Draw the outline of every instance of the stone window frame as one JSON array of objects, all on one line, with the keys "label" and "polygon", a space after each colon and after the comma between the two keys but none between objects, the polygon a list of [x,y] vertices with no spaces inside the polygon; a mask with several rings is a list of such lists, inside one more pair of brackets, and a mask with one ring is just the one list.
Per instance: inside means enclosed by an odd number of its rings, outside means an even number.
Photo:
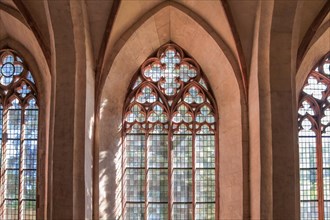
[{"label": "stone window frame", "polygon": [[[329,124],[323,124],[321,119],[326,117],[325,111],[330,108],[330,104],[329,100],[327,100],[330,94],[330,74],[325,72],[324,68],[325,64],[330,65],[330,51],[324,56],[322,57],[312,69],[307,76],[303,85],[300,91],[298,105],[298,137],[300,138],[299,132],[310,126],[309,131],[314,132],[315,136],[309,136],[315,138],[315,148],[316,168],[301,168],[304,164],[302,163],[302,159],[299,152],[299,170],[300,182],[301,180],[301,170],[307,170],[316,169],[317,197],[315,201],[318,205],[318,210],[316,214],[318,215],[318,219],[324,219],[325,215],[324,194],[324,182],[323,173],[324,169],[323,158],[322,134],[324,134],[329,126]],[[310,85],[309,83],[310,77],[325,86],[325,88],[320,94],[321,98],[315,98],[315,88],[318,86],[311,88],[310,92],[303,90]],[[300,188],[300,205],[303,200],[301,199],[302,195],[302,187],[301,183],[299,184]],[[303,214],[301,213],[301,219]],[[300,207],[301,210],[301,204]]]},{"label": "stone window frame", "polygon": [[[18,219],[21,219],[22,203],[24,201],[35,201],[35,212],[34,217],[30,216],[31,218],[37,218],[37,211],[39,204],[39,192],[40,188],[38,187],[39,177],[39,154],[38,147],[40,146],[39,135],[40,128],[39,124],[40,114],[39,106],[38,91],[33,72],[28,68],[28,63],[18,51],[9,47],[5,47],[0,49],[2,82],[0,86],[2,91],[0,99],[2,112],[3,112],[1,116],[8,120],[7,115],[11,109],[15,111],[20,110],[20,129],[19,127],[20,135],[19,164],[18,197],[18,202],[17,215]],[[36,111],[37,118],[35,126],[36,126],[37,133],[33,139],[36,143],[37,150],[36,155],[28,155],[29,158],[34,157],[35,163],[35,168],[23,168],[23,162],[22,158],[23,152],[23,145],[25,140],[30,140],[31,137],[26,139],[24,130],[25,126],[26,111]],[[24,171],[36,171],[34,184],[36,189],[34,199],[22,199],[22,176]],[[6,143],[9,137],[6,131],[7,127],[7,123],[5,121],[1,136],[2,141],[1,148],[2,148],[1,157],[6,151]],[[11,75],[5,75],[3,69],[5,64],[8,70],[12,69]],[[1,203],[1,215],[4,214],[2,207],[6,201],[10,201],[13,199],[5,199]],[[19,108],[12,108],[13,104],[16,100]],[[3,170],[1,168],[1,183],[4,173],[7,169]],[[11,56],[14,60],[4,60],[7,56]],[[35,108],[29,108],[31,100],[35,107]],[[17,69],[21,69],[20,73],[16,73]],[[24,218],[28,218],[29,216],[25,216]]]},{"label": "stone window frame", "polygon": [[[129,134],[126,127],[125,118],[127,118],[129,112],[132,105],[131,101],[136,100],[141,93],[141,87],[151,85],[153,91],[158,98],[157,99],[173,102],[173,106],[169,106],[172,110],[176,109],[175,104],[179,104],[181,97],[186,95],[191,87],[195,87],[202,91],[205,98],[204,102],[199,105],[206,105],[211,106],[215,121],[212,126],[214,139],[215,161],[214,160],[215,180],[215,197],[214,201],[216,219],[219,217],[219,210],[217,209],[219,202],[219,160],[219,135],[218,131],[219,125],[218,112],[216,102],[211,88],[209,82],[197,63],[193,58],[189,58],[183,50],[178,45],[171,43],[167,43],[159,48],[156,55],[154,54],[143,63],[137,73],[133,77],[129,86],[124,105],[123,114],[123,123],[122,136],[124,141],[127,134]],[[145,79],[137,85],[138,78],[142,78],[143,72],[149,68],[151,63],[156,63],[160,61],[162,53],[169,49],[176,49],[181,56],[182,60],[190,65],[196,67],[197,73],[196,80],[188,81],[185,85],[182,81],[179,82],[184,84],[179,87],[182,90],[172,96],[165,94],[164,90],[158,82],[156,86],[153,86],[151,78],[144,77]],[[192,190],[192,202],[193,206],[192,211],[192,218],[195,219],[195,211],[197,202],[195,200],[195,174],[196,168],[195,151],[193,146],[192,159],[192,182],[194,190]],[[171,213],[173,203],[174,204],[172,196],[170,191],[173,186],[171,174],[168,174],[169,178],[168,179],[168,215],[170,220],[172,218]],[[171,143],[174,133],[170,131],[174,128],[166,128],[169,132],[168,143],[168,152],[171,156],[168,159],[168,167],[173,173],[173,163],[171,160],[172,155],[171,150],[172,143]],[[122,210],[124,215],[125,206],[124,195],[124,187],[122,186]],[[192,142],[193,144],[197,134],[195,130],[189,135],[192,136]],[[174,111],[170,113],[167,109],[166,114],[169,118],[175,115]],[[122,148],[122,155],[125,155],[125,142]],[[145,204],[145,219],[147,219],[147,205]],[[196,119],[193,115],[191,123],[196,124]],[[204,85],[197,83],[198,80],[203,80]],[[145,181],[145,194],[147,194],[146,179]],[[145,154],[147,156],[147,143],[146,141]],[[145,162],[145,170],[149,169]],[[189,123],[182,122],[188,127]],[[145,161],[149,159],[145,156]],[[122,160],[122,166],[124,166],[123,159]],[[124,176],[124,171],[122,171],[122,176]],[[190,107],[195,106],[192,103]],[[146,133],[150,133],[149,129]],[[147,174],[145,174],[145,178],[147,178]],[[147,199],[145,195],[145,203]],[[137,123],[134,122],[132,126]],[[165,122],[171,124],[171,122]],[[122,185],[124,181],[122,180]]]}]

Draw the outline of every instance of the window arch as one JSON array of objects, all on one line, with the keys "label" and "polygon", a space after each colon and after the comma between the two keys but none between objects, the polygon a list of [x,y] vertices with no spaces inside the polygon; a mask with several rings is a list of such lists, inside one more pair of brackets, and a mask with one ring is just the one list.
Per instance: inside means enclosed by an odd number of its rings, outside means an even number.
[{"label": "window arch", "polygon": [[0,129],[1,132],[0,139],[1,146],[0,151],[0,167],[1,171],[0,180],[0,219],[36,219],[37,193],[37,172],[38,126],[38,115],[39,117],[37,90],[33,77],[24,60],[16,51],[9,49],[2,49],[0,52]]},{"label": "window arch", "polygon": [[301,219],[311,220],[312,219],[330,219],[330,131],[330,53],[328,53],[316,66],[309,74],[301,92],[299,100],[298,120],[299,138],[299,157],[300,179],[300,207]]},{"label": "window arch", "polygon": [[123,169],[123,211],[124,219],[183,219],[215,219],[218,214],[216,210],[216,200],[218,193],[217,183],[218,171],[216,156],[218,151],[217,109],[214,97],[206,79],[196,61],[185,54],[181,48],[174,44],[166,44],[158,50],[156,56],[148,59],[143,63],[137,74],[133,77],[124,106],[123,123],[123,140],[124,140],[122,165]]}]

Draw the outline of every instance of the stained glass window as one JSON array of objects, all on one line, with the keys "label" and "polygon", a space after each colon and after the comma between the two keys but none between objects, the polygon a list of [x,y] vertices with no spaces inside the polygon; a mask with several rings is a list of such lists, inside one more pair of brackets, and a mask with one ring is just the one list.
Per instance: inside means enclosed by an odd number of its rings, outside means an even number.
[{"label": "stained glass window", "polygon": [[330,132],[330,53],[328,53],[316,66],[310,73],[305,83],[300,95],[298,114],[299,134],[299,156],[300,178],[300,211],[302,220],[319,220],[323,219],[330,220]]},{"label": "stained glass window", "polygon": [[180,47],[174,44],[168,44],[161,47],[155,56],[148,59],[143,63],[139,71],[132,80],[125,104],[123,119],[123,211],[124,219],[146,219],[150,220],[163,219],[183,220],[196,219],[204,220],[211,219],[216,219],[216,180],[218,169],[216,165],[217,145],[217,115],[216,104],[207,80],[195,60],[187,56]]},{"label": "stained glass window", "polygon": [[0,132],[1,130],[0,141],[1,145],[0,150],[0,219],[22,219],[29,220],[36,219],[37,162],[38,118],[37,93],[33,77],[23,60],[15,51],[8,49],[0,50]]}]

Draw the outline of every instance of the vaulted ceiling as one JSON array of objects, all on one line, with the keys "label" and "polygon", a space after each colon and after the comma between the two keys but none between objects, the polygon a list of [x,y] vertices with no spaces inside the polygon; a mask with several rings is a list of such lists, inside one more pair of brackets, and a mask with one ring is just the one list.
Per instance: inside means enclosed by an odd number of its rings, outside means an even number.
[{"label": "vaulted ceiling", "polygon": [[[102,50],[111,50],[125,32],[140,19],[154,9],[165,2],[170,4],[175,3],[194,12],[204,21],[214,29],[215,33],[220,36],[243,66],[248,69],[251,58],[251,52],[253,45],[255,18],[259,5],[259,1],[229,0],[218,1],[210,0],[201,1],[197,0],[177,0],[173,1],[155,0],[135,1],[137,0],[124,0],[118,1],[108,0],[104,1],[90,0],[85,0],[86,10],[88,16],[90,33],[95,61],[101,60],[99,56],[103,56]],[[9,37],[23,43],[28,48],[36,38],[38,40],[44,53],[49,53],[50,43],[50,26],[47,18],[49,13],[47,9],[48,5],[47,1],[23,0],[0,0],[0,40]],[[301,43],[307,31],[327,1],[321,0],[316,0],[312,1],[298,1],[298,8],[297,13],[301,13],[297,22],[299,28],[299,43]],[[170,22],[171,12],[169,9],[168,14],[163,15],[164,22]],[[323,23],[329,20],[329,12],[328,18],[324,19]]]}]

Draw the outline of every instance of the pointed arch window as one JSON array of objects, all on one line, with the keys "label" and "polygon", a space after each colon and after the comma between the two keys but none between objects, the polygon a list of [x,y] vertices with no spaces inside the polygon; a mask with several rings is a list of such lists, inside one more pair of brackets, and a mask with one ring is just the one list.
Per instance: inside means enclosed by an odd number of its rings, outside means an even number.
[{"label": "pointed arch window", "polygon": [[156,56],[150,58],[143,63],[139,71],[132,80],[124,106],[123,123],[123,138],[124,142],[123,151],[123,199],[122,203],[124,219],[174,219],[178,220],[197,219],[216,219],[217,213],[216,208],[218,189],[217,147],[218,143],[217,126],[217,109],[214,97],[206,79],[196,61],[185,54],[181,48],[174,44],[168,44],[161,47],[157,52]]},{"label": "pointed arch window", "polygon": [[1,133],[0,138],[0,153],[0,219],[36,219],[36,201],[37,179],[37,158],[38,136],[38,120],[37,91],[33,77],[26,64],[22,58],[14,50],[8,49],[4,49],[0,51],[0,129]]},{"label": "pointed arch window", "polygon": [[299,157],[300,179],[300,205],[301,219],[312,220],[330,219],[330,131],[330,53],[328,53],[316,66],[310,73],[304,85],[300,95],[298,115],[299,133]]}]

